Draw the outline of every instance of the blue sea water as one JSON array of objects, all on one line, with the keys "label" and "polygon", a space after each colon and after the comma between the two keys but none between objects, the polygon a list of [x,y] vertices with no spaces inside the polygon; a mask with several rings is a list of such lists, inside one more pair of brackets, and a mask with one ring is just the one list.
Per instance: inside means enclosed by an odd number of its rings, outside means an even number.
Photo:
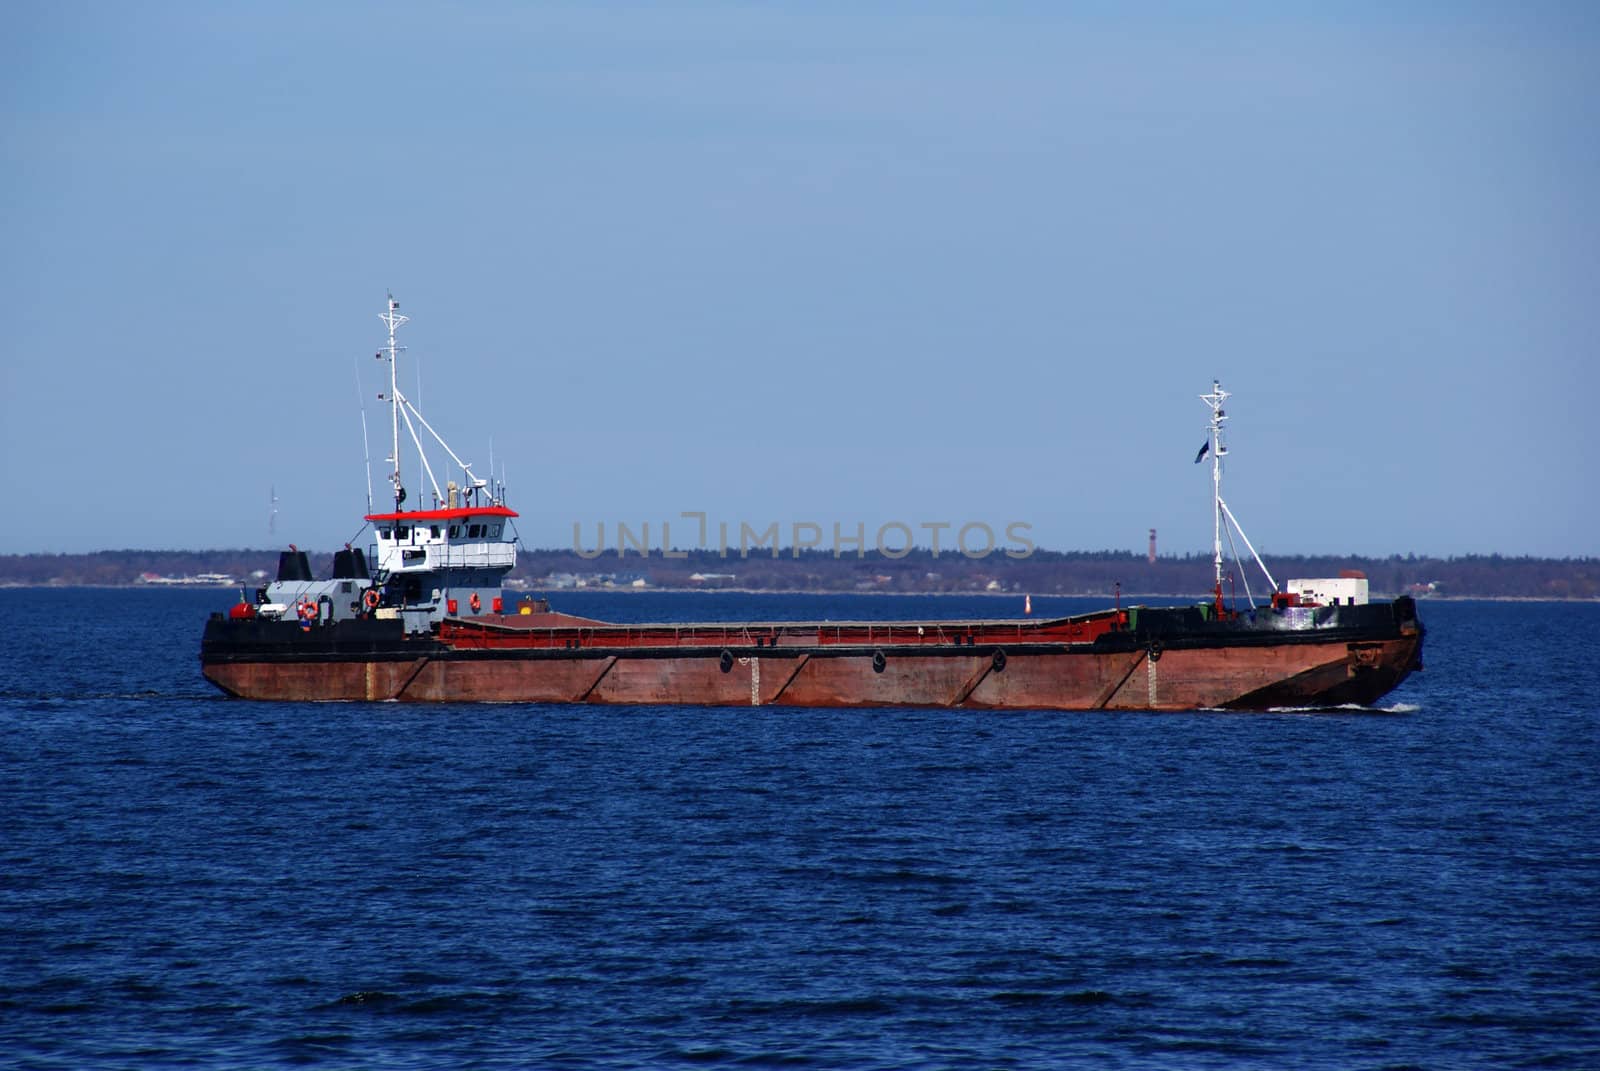
[{"label": "blue sea water", "polygon": [[[203,618],[232,599],[216,591],[2,590],[0,603],[0,1065],[24,1068],[308,1067],[1311,1068],[1600,1067],[1600,681],[1594,652],[1600,605],[1424,603],[1428,666],[1374,711],[1173,714],[243,703],[216,695],[197,673]],[[557,607],[613,620],[1014,615],[1018,607],[990,599],[785,596],[569,594]],[[1087,607],[1039,598],[1036,613]]]}]

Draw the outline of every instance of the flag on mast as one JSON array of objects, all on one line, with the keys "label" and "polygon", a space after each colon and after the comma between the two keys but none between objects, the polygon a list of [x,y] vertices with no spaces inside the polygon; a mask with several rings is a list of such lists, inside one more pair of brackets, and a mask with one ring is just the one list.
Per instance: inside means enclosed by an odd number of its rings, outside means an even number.
[{"label": "flag on mast", "polygon": [[1198,452],[1193,462],[1197,464],[1202,460],[1210,450],[1210,439],[1208,438]]}]

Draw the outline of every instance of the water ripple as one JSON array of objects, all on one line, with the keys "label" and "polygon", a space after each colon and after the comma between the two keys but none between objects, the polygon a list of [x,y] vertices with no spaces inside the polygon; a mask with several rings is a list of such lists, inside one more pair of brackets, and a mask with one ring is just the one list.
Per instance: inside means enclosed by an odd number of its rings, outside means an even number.
[{"label": "water ripple", "polygon": [[[457,1068],[700,1066],[856,1068],[1036,1067],[1152,1068],[1481,1066],[1587,1068],[1600,1065],[1600,1035],[1592,1011],[1600,938],[1591,907],[1600,878],[1596,667],[1565,657],[1561,674],[1524,673],[1600,623],[1600,607],[1563,608],[1564,628],[1548,629],[1542,607],[1430,605],[1430,667],[1381,709],[1283,715],[1069,715],[910,710],[851,711],[240,703],[217,699],[196,685],[193,648],[206,604],[192,594],[144,595],[140,612],[164,605],[187,633],[115,630],[109,591],[82,620],[69,693],[60,659],[30,661],[27,632],[12,637],[0,707],[0,1049],[14,1065],[54,1068],[219,1066]],[[1507,635],[1529,637],[1510,664]]]}]

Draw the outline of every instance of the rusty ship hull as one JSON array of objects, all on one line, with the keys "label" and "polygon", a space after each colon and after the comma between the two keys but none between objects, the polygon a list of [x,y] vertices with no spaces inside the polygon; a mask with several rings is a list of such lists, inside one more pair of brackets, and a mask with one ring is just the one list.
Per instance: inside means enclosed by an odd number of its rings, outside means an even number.
[{"label": "rusty ship hull", "polygon": [[684,704],[714,706],[881,707],[1085,710],[1265,709],[1373,704],[1421,666],[1423,632],[1410,598],[1359,606],[1283,607],[1222,614],[1210,605],[1175,608],[1126,608],[1051,620],[617,625],[554,613],[447,618],[433,634],[406,633],[397,621],[363,618],[307,629],[286,621],[241,620],[218,614],[208,623],[201,649],[202,673],[226,694],[248,699],[314,701],[508,702],[566,704]]}]

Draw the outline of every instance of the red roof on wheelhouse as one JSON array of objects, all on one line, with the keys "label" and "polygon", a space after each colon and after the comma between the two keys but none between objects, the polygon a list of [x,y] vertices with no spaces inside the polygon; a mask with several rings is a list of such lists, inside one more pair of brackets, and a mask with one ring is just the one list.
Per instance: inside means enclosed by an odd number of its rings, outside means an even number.
[{"label": "red roof on wheelhouse", "polygon": [[363,519],[373,522],[425,522],[464,519],[472,517],[494,516],[512,518],[519,516],[517,512],[505,506],[489,505],[488,506],[466,507],[368,514]]}]

